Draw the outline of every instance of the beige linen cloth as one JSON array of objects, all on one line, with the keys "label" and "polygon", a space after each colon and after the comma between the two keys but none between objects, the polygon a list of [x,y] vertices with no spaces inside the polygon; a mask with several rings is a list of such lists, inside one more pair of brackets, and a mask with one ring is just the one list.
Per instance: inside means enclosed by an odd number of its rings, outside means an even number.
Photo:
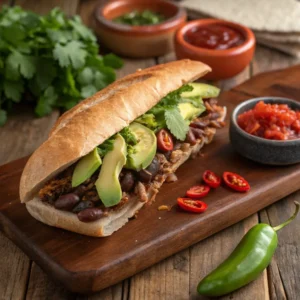
[{"label": "beige linen cloth", "polygon": [[191,18],[199,18],[210,17],[222,19],[242,24],[252,29],[256,36],[257,42],[272,48],[277,49],[286,53],[300,58],[300,0],[214,0],[187,0],[180,2],[188,11]]}]

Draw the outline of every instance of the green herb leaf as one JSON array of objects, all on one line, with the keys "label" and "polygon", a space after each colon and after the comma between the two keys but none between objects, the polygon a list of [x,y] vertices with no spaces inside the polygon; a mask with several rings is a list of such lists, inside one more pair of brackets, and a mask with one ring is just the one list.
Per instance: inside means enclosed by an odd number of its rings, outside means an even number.
[{"label": "green herb leaf", "polygon": [[[0,76],[2,76],[0,83],[4,96],[1,100],[1,107],[11,108],[14,102],[19,102],[24,91],[29,91],[35,106],[36,115],[41,116],[48,114],[55,108],[66,110],[72,107],[84,98],[105,87],[116,79],[114,68],[121,67],[121,60],[115,55],[108,55],[105,63],[100,55],[96,37],[89,28],[82,24],[80,17],[67,18],[59,8],[55,8],[46,15],[41,16],[17,6],[11,7],[3,6],[0,12]],[[0,116],[3,120],[3,112]]]},{"label": "green herb leaf", "polygon": [[2,126],[6,123],[7,119],[7,112],[5,110],[1,109],[0,110],[0,126]]},{"label": "green herb leaf", "polygon": [[158,124],[155,118],[154,114],[148,113],[145,114],[135,120],[135,122],[137,122],[143,125],[144,125],[150,129],[155,130],[158,126]]},{"label": "green herb leaf", "polygon": [[55,48],[53,51],[54,58],[58,60],[61,67],[66,67],[72,64],[75,69],[81,68],[85,63],[85,58],[87,54],[87,53],[83,48],[83,46],[81,42],[75,40],[68,43],[64,46],[60,45],[61,44],[56,44]]},{"label": "green herb leaf", "polygon": [[166,124],[171,133],[178,139],[182,141],[184,141],[186,137],[189,127],[184,120],[177,107],[174,107],[174,108],[166,110],[164,115],[165,115]]},{"label": "green herb leaf", "polygon": [[87,98],[93,95],[97,92],[97,90],[95,86],[90,84],[90,85],[83,86],[81,90],[81,96],[85,98]]},{"label": "green herb leaf", "polygon": [[115,138],[115,136],[113,136],[111,137],[105,141],[99,146],[97,148],[98,153],[102,159],[108,152],[113,150],[113,146]]},{"label": "green herb leaf", "polygon": [[123,60],[114,54],[113,53],[109,53],[111,54],[108,54],[103,57],[103,61],[105,65],[113,68],[118,69],[122,67],[123,67]]},{"label": "green herb leaf", "polygon": [[23,82],[21,81],[16,82],[7,80],[5,80],[4,83],[3,88],[4,86],[4,92],[6,97],[13,100],[15,102],[20,102],[22,93],[23,93],[24,89]]},{"label": "green herb leaf", "polygon": [[35,113],[40,117],[47,115],[51,113],[53,108],[52,107],[55,103],[56,99],[57,101],[58,96],[55,91],[53,86],[49,86],[45,91],[43,96],[40,97],[38,101],[37,105],[35,109]]},{"label": "green herb leaf", "polygon": [[94,73],[91,67],[85,67],[79,74],[77,78],[78,82],[82,85],[87,85],[92,83],[94,79]]}]

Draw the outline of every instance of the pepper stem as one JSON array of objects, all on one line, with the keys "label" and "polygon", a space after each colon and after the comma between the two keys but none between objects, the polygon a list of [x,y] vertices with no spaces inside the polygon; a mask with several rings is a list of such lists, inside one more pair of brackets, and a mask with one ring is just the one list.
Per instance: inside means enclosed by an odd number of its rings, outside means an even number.
[{"label": "pepper stem", "polygon": [[277,231],[281,229],[287,225],[295,219],[299,211],[300,205],[297,201],[294,201],[295,206],[296,206],[294,214],[286,221],[283,223],[275,227],[272,228],[274,229],[272,230]]}]

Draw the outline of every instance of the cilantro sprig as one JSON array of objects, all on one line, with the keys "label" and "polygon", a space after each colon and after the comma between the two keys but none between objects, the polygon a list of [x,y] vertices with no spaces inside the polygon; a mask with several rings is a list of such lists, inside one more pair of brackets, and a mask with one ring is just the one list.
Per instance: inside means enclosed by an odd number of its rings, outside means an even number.
[{"label": "cilantro sprig", "polygon": [[[151,127],[154,124],[158,124],[156,129],[168,128],[173,135],[178,139],[183,141],[186,137],[189,127],[185,120],[183,118],[179,111],[178,104],[183,102],[187,102],[190,100],[183,99],[181,95],[183,92],[192,91],[193,87],[189,85],[183,85],[182,87],[170,93],[163,98],[160,102],[147,112],[147,114],[152,114],[155,118],[155,123],[153,119],[148,117],[146,120],[151,120]],[[141,116],[140,119],[145,121],[145,117]]]},{"label": "cilantro sprig", "polygon": [[8,8],[4,6],[0,12],[0,126],[4,125],[7,119],[7,112],[17,107],[18,103],[29,100],[34,104],[36,115],[40,117],[49,114],[55,108],[66,110],[75,105],[83,99],[90,96],[114,81],[116,76],[114,69],[122,67],[122,60],[113,54],[102,56],[98,55],[99,49],[96,38],[92,31],[83,25],[79,16],[67,18],[61,10],[56,7],[45,16],[41,16],[16,6]]}]

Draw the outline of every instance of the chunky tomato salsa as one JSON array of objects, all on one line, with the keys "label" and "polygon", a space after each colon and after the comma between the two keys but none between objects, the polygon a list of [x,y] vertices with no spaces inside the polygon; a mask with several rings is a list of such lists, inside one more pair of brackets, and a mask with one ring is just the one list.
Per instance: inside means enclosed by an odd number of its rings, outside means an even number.
[{"label": "chunky tomato salsa", "polygon": [[254,108],[247,111],[243,113],[238,116],[238,125],[244,130],[248,133],[257,136],[268,139],[277,140],[289,140],[296,139],[300,138],[300,111],[296,111],[291,109],[288,105],[284,104],[267,104],[261,101],[256,104]]}]

